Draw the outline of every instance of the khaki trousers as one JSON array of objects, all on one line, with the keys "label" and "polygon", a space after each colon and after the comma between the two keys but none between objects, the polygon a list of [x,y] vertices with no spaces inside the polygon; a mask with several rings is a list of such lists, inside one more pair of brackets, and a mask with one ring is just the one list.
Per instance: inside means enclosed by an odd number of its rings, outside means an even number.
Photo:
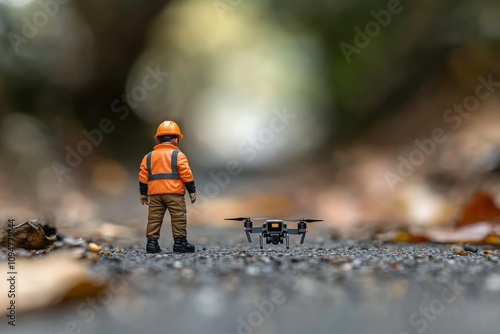
[{"label": "khaki trousers", "polygon": [[168,210],[171,218],[172,234],[174,238],[186,238],[187,234],[186,227],[187,223],[186,206],[184,195],[171,194],[167,195],[150,195],[147,231],[146,237],[149,238],[159,239],[160,235],[160,232],[166,210]]}]

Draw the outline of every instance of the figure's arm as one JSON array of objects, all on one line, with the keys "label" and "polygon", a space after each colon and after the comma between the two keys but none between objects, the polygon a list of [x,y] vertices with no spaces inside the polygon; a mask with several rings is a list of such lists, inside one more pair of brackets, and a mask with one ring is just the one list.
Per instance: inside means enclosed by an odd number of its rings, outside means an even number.
[{"label": "figure's arm", "polygon": [[146,204],[147,206],[149,202],[148,199],[148,174],[146,164],[146,156],[145,156],[142,161],[140,167],[139,178],[139,182],[140,200],[143,205]]},{"label": "figure's arm", "polygon": [[139,186],[140,194],[143,195],[147,196],[148,194],[148,184],[144,183],[140,181],[139,182]]},{"label": "figure's arm", "polygon": [[178,170],[181,180],[183,181],[187,191],[188,191],[190,198],[192,204],[196,201],[196,188],[193,174],[190,167],[186,156],[181,152],[179,152],[178,157]]},{"label": "figure's arm", "polygon": [[179,152],[178,155],[177,160],[178,158],[177,165],[180,178],[185,184],[191,182],[195,183],[194,182],[194,177],[190,167],[189,164],[187,157],[181,152]]},{"label": "figure's arm", "polygon": [[186,190],[187,190],[189,194],[194,193],[196,193],[196,187],[194,181],[190,181],[192,182],[186,182],[185,184]]}]

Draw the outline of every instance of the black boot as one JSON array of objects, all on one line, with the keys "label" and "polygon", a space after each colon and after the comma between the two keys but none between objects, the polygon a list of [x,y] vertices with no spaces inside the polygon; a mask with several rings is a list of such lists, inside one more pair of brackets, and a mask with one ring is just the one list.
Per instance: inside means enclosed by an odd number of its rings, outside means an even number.
[{"label": "black boot", "polygon": [[195,246],[187,242],[186,238],[174,238],[174,243],[173,250],[174,252],[183,253],[191,253],[195,252]]},{"label": "black boot", "polygon": [[146,252],[149,253],[160,253],[161,251],[161,249],[158,243],[158,239],[150,238],[147,239]]}]

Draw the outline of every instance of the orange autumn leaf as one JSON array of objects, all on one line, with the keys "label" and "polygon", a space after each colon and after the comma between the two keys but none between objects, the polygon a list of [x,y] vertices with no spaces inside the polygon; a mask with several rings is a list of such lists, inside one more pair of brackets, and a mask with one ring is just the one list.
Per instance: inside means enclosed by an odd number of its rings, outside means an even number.
[{"label": "orange autumn leaf", "polygon": [[429,240],[428,238],[422,235],[419,235],[413,234],[407,231],[399,231],[394,237],[393,241],[395,242],[402,243],[419,243],[428,242]]},{"label": "orange autumn leaf", "polygon": [[500,243],[500,236],[496,235],[488,235],[483,241],[483,243],[488,244],[495,245],[499,245]]},{"label": "orange autumn leaf", "polygon": [[444,244],[460,244],[483,245],[487,244],[492,245],[500,245],[500,224],[489,222],[479,222],[459,227],[447,228],[435,228],[417,231],[410,231],[406,230],[392,231],[378,234],[376,239],[384,241],[402,243],[421,243],[430,242]]},{"label": "orange autumn leaf", "polygon": [[461,226],[479,222],[484,221],[490,221],[493,219],[500,217],[500,210],[494,202],[492,197],[488,193],[482,192],[478,192],[474,197],[465,207],[461,217],[460,217],[456,223],[456,226]]}]

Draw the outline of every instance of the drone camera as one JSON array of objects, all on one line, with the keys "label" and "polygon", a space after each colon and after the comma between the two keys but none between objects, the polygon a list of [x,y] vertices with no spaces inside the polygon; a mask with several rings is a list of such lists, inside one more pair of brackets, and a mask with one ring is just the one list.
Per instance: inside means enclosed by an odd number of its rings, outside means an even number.
[{"label": "drone camera", "polygon": [[283,237],[279,235],[273,235],[266,238],[266,242],[267,244],[271,243],[275,245],[278,245],[279,243],[283,243]]}]

